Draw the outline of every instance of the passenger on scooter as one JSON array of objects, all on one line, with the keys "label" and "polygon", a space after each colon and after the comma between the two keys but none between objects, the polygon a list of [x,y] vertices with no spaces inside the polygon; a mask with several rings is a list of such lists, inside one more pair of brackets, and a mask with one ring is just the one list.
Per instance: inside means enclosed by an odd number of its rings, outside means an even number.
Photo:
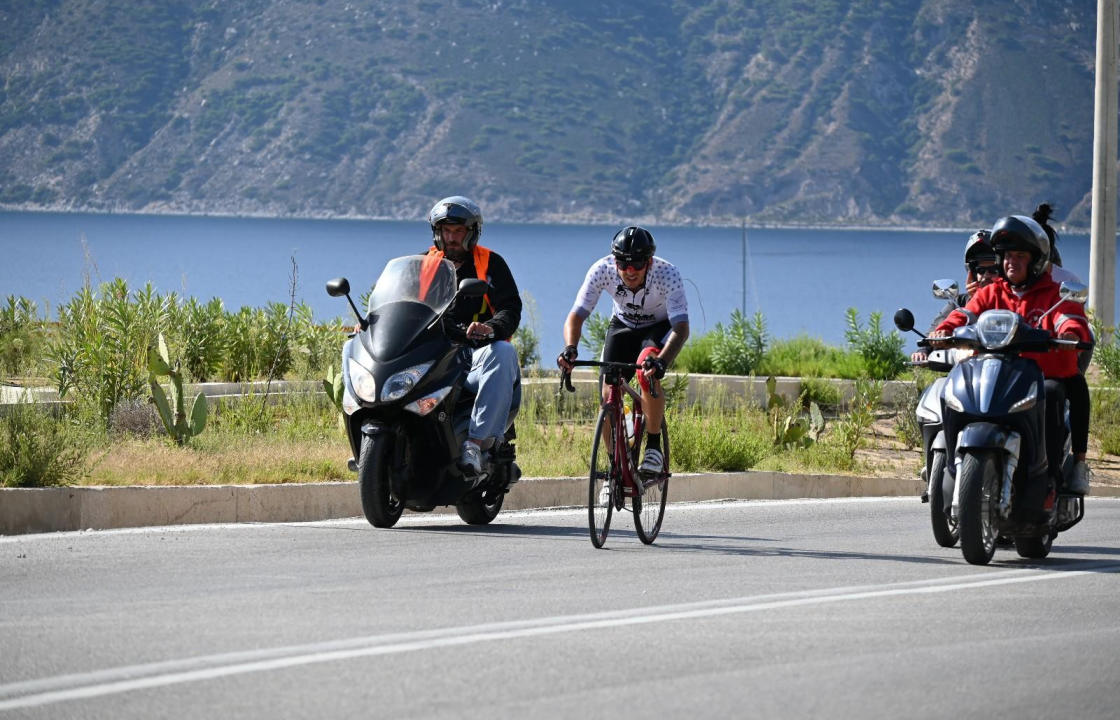
[{"label": "passenger on scooter", "polygon": [[522,303],[517,286],[506,262],[499,254],[478,244],[483,222],[481,210],[473,201],[461,196],[451,196],[438,201],[428,214],[434,244],[426,254],[444,257],[455,265],[457,281],[476,278],[486,280],[491,287],[481,301],[472,299],[456,302],[445,316],[445,326],[449,335],[458,336],[474,349],[470,353],[471,368],[465,386],[476,394],[467,437],[462,446],[459,466],[467,475],[481,479],[483,467],[482,453],[504,437],[512,410],[520,405],[520,365],[517,351],[509,341],[521,321]]},{"label": "passenger on scooter", "polygon": [[661,472],[664,462],[660,432],[665,406],[664,393],[653,397],[650,392],[653,383],[663,378],[666,368],[676,357],[689,335],[687,303],[683,282],[676,267],[655,255],[654,237],[644,228],[631,226],[618,231],[612,239],[610,254],[594,263],[588,271],[564,326],[563,335],[566,346],[556,360],[560,368],[569,372],[578,356],[578,346],[584,321],[594,309],[603,291],[610,292],[614,303],[602,357],[603,361],[641,364],[644,369],[639,377],[642,407],[646,420],[647,445],[639,471],[645,475]]},{"label": "passenger on scooter", "polygon": [[[1091,361],[1093,349],[1078,351],[1078,374],[1063,380],[1066,396],[1069,401],[1071,441],[1074,452],[1084,455],[1087,446],[1091,409],[1090,393],[1085,375]],[[1081,283],[1080,278],[1071,271],[1062,267],[1061,258],[1057,248],[1057,232],[1049,223],[1052,213],[1052,207],[1047,203],[1042,203],[1037,207],[1032,216],[1044,230],[1050,242],[1050,262],[1049,267],[1052,279],[1057,283],[1068,281]],[[1076,467],[1077,472],[1088,472],[1088,465],[1082,464]]]},{"label": "passenger on scooter", "polygon": [[[990,243],[1000,260],[1002,276],[976,292],[963,309],[952,312],[931,334],[929,338],[948,337],[953,329],[969,322],[968,314],[977,317],[987,309],[1009,309],[1058,337],[1083,341],[1090,340],[1089,328],[1082,305],[1072,301],[1060,301],[1059,284],[1053,281],[1047,268],[1050,248],[1048,237],[1040,225],[1030,217],[1017,215],[1002,218],[992,227]],[[1057,430],[1064,422],[1064,408],[1057,402],[1064,397],[1064,381],[1078,374],[1076,353],[1065,351],[1022,354],[1037,362],[1046,379],[1046,450],[1051,473],[1056,479],[1060,477],[1062,436]],[[1087,448],[1074,446],[1075,468],[1067,489],[1075,493],[1087,493],[1089,488],[1089,470],[1085,460]]]},{"label": "passenger on scooter", "polygon": [[[964,260],[966,271],[966,292],[959,295],[955,300],[948,303],[930,325],[930,331],[936,328],[951,312],[966,305],[967,301],[979,288],[988,284],[999,275],[999,266],[996,255],[989,243],[990,231],[982,229],[976,231],[967,239]],[[926,350],[919,350],[911,354],[912,362],[924,362],[928,357]],[[971,318],[969,322],[974,322],[976,318]]]}]

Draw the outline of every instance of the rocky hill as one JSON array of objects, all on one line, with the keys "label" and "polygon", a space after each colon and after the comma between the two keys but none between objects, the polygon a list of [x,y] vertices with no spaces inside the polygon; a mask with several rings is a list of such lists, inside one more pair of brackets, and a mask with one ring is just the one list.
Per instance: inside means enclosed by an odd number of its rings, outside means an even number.
[{"label": "rocky hill", "polygon": [[0,206],[125,211],[418,218],[441,195],[461,193],[475,197],[492,220],[633,220],[661,223],[776,223],[977,225],[1049,200],[1064,222],[1087,227],[1091,171],[1095,3],[1076,0],[592,0],[0,0]]}]

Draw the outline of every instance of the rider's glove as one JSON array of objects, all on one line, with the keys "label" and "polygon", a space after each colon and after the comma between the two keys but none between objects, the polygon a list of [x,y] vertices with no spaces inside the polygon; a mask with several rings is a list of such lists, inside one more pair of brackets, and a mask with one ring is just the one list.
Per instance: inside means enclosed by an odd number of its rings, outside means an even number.
[{"label": "rider's glove", "polygon": [[559,355],[557,359],[557,363],[559,367],[563,367],[561,360],[565,361],[569,363],[575,360],[578,356],[578,351],[576,345],[568,345]]},{"label": "rider's glove", "polygon": [[643,360],[643,369],[647,370],[651,368],[655,370],[654,375],[655,379],[661,379],[664,377],[666,369],[666,364],[660,357],[652,355]]}]

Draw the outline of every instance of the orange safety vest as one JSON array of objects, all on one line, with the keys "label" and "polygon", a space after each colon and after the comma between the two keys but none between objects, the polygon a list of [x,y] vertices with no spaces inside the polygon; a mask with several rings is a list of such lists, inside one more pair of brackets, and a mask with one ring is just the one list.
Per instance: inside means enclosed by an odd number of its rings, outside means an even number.
[{"label": "orange safety vest", "polygon": [[[422,269],[421,280],[421,298],[425,295],[426,291],[434,277],[435,269],[439,260],[443,259],[444,253],[433,245],[428,252]],[[477,278],[488,282],[487,273],[491,250],[476,244],[473,249],[472,254]],[[487,294],[484,294],[482,306],[473,316],[472,321],[477,321],[483,312],[488,310],[493,317],[494,310]]]}]

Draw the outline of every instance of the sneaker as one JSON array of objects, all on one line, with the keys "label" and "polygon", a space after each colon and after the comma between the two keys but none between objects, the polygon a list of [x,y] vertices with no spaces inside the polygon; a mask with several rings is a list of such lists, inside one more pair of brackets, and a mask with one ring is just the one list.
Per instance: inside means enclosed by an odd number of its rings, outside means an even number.
[{"label": "sneaker", "polygon": [[661,472],[663,468],[664,459],[661,451],[655,448],[647,448],[644,455],[643,460],[638,469],[640,474],[645,475],[655,475]]},{"label": "sneaker", "polygon": [[1088,464],[1084,461],[1077,461],[1074,465],[1072,474],[1067,484],[1067,490],[1072,493],[1085,495],[1089,493],[1091,472]]},{"label": "sneaker", "polygon": [[481,449],[477,444],[469,440],[465,440],[462,445],[460,458],[458,464],[460,468],[465,473],[472,476],[477,476],[481,474],[482,470],[482,466]]},{"label": "sneaker", "polygon": [[598,496],[598,505],[605,507],[609,505],[611,500],[610,491],[610,485],[609,480],[604,480]]}]

